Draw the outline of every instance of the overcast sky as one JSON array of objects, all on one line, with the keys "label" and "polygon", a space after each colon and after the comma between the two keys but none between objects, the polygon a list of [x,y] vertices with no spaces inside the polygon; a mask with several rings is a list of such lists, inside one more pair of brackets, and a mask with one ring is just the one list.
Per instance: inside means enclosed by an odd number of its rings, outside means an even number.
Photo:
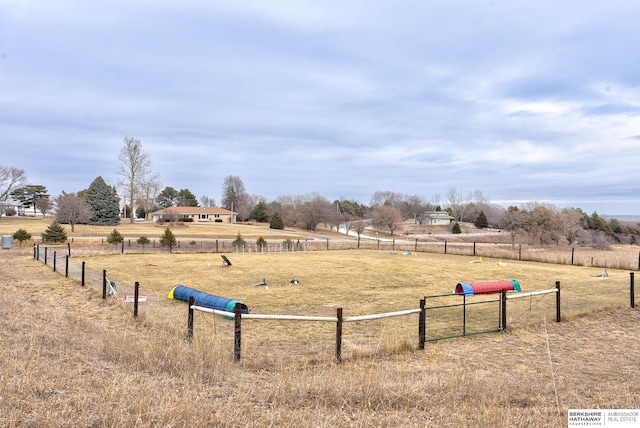
[{"label": "overcast sky", "polygon": [[506,205],[534,201],[577,207],[602,214],[640,214],[640,2],[626,0],[538,1],[419,0],[415,1],[255,1],[170,1],[0,0],[0,165],[24,168],[30,184],[44,184],[53,196],[86,188],[98,175],[114,185],[117,180],[118,154],[126,136],[139,138],[164,186],[189,189],[198,197],[205,195],[220,201],[224,177],[235,174],[244,182],[247,192],[273,200],[282,195],[306,195],[316,192],[330,200],[345,198],[368,204],[374,191],[392,191],[445,201],[448,190],[454,187],[463,198],[479,189],[490,201]]}]

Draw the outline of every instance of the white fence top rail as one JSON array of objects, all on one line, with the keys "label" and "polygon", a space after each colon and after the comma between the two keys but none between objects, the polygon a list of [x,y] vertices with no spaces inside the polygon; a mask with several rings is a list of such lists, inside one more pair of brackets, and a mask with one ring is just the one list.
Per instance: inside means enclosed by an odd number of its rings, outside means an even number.
[{"label": "white fence top rail", "polygon": [[253,319],[276,320],[288,320],[311,321],[318,321],[337,322],[339,318],[335,317],[309,316],[285,315],[258,314],[257,314],[242,314],[242,319]]},{"label": "white fence top rail", "polygon": [[[264,314],[241,314],[242,319],[284,320],[313,321],[338,322],[338,317],[333,317],[314,316],[292,315]],[[420,312],[420,308],[393,312],[347,317],[343,317],[343,322],[348,322],[378,319],[406,315]],[[235,315],[233,312],[229,312],[193,305],[190,307],[195,310],[233,318]]]},{"label": "white fence top rail", "polygon": [[552,293],[556,293],[559,291],[558,288],[552,288],[554,289],[536,291],[525,293],[509,294],[506,296],[508,300],[509,299],[521,298],[538,295],[548,294]]},{"label": "white fence top rail", "polygon": [[345,322],[350,322],[357,321],[378,319],[399,316],[406,315],[414,313],[418,313],[422,310],[418,309],[411,309],[393,312],[375,314],[367,315],[356,316],[344,317],[343,320]]}]

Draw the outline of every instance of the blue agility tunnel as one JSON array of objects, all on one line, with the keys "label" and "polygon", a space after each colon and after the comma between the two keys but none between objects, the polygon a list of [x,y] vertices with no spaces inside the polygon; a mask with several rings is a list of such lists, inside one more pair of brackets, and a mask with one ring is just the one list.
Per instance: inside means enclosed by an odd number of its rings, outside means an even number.
[{"label": "blue agility tunnel", "polygon": [[236,303],[241,303],[241,311],[244,315],[249,313],[248,307],[240,302],[239,301],[212,295],[178,284],[172,288],[168,295],[168,298],[189,302],[189,297],[193,296],[195,305],[212,309],[234,313]]}]

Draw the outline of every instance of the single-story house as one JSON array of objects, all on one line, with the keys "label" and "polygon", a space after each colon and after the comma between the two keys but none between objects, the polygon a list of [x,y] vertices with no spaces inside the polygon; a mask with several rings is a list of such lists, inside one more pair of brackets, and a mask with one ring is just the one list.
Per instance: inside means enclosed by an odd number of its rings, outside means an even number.
[{"label": "single-story house", "polygon": [[430,225],[449,225],[456,219],[450,215],[447,211],[429,211],[424,214],[426,219],[425,224]]},{"label": "single-story house", "polygon": [[151,213],[152,219],[155,223],[162,219],[167,219],[171,221],[179,221],[179,219],[189,218],[196,222],[216,222],[235,223],[236,219],[237,213],[218,207],[188,207],[179,206],[175,207],[170,207]]}]

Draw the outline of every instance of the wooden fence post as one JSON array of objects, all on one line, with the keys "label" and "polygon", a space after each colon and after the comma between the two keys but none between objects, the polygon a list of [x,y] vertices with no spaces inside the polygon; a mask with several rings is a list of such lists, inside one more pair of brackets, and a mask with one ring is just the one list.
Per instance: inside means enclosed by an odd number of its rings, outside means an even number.
[{"label": "wooden fence post", "polygon": [[418,251],[418,240],[417,238],[415,239],[414,252],[416,252]]},{"label": "wooden fence post", "polygon": [[561,320],[561,300],[560,285],[560,281],[556,281],[556,286],[557,290],[556,295],[556,322],[560,322]]},{"label": "wooden fence post", "polygon": [[574,265],[574,261],[575,247],[572,248],[571,257],[571,265]]},{"label": "wooden fence post", "polygon": [[343,308],[337,308],[337,312],[336,335],[336,352],[335,356],[337,364],[341,363],[342,351],[342,339],[343,317]]},{"label": "wooden fence post", "polygon": [[235,331],[234,338],[234,361],[240,361],[241,357],[241,319],[242,303],[236,302],[234,310]]},{"label": "wooden fence post", "polygon": [[504,290],[501,290],[501,324],[500,328],[502,332],[506,332],[507,326],[507,303],[506,290],[502,289]]},{"label": "wooden fence post", "polygon": [[473,245],[473,256],[476,256],[476,243],[474,240]]},{"label": "wooden fence post", "polygon": [[447,241],[445,238],[444,245],[444,254],[447,254]]},{"label": "wooden fence post", "polygon": [[634,272],[630,272],[630,306],[631,308],[635,308],[635,295],[634,276]]},{"label": "wooden fence post", "polygon": [[187,340],[189,344],[191,344],[193,339],[194,329],[194,309],[192,308],[193,304],[194,306],[195,300],[194,296],[189,296],[188,305],[188,323]]},{"label": "wooden fence post", "polygon": [[102,298],[105,299],[106,299],[107,293],[107,285],[106,270],[103,270],[103,293]]},{"label": "wooden fence post", "polygon": [[134,310],[134,317],[137,317],[138,315],[138,308],[139,288],[139,283],[140,282],[136,281],[134,287],[134,306],[133,304]]},{"label": "wooden fence post", "polygon": [[424,298],[420,300],[419,326],[419,349],[424,351],[426,339],[426,299]]}]

